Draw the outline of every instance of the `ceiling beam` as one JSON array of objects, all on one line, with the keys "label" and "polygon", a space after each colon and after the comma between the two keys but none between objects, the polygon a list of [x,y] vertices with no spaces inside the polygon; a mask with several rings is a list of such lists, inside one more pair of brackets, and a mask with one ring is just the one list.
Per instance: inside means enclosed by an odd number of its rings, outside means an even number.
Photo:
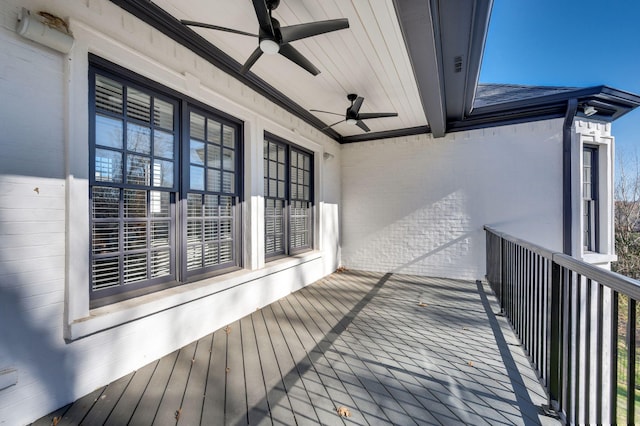
[{"label": "ceiling beam", "polygon": [[438,6],[439,0],[394,0],[394,4],[407,49],[410,58],[422,105],[430,128],[435,138],[444,136],[446,129],[445,91],[442,64],[440,61],[442,56],[440,51],[441,47]]},{"label": "ceiling beam", "polygon": [[462,120],[471,113],[478,81],[493,0],[393,0],[413,68],[425,114],[434,137],[443,137],[448,130],[448,123]]}]

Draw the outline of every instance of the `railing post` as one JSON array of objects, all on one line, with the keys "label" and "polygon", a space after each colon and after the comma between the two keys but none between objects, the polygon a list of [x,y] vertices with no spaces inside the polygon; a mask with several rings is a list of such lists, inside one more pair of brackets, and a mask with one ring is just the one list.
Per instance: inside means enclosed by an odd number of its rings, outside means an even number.
[{"label": "railing post", "polygon": [[548,293],[548,304],[549,308],[547,313],[548,317],[547,348],[547,359],[549,387],[549,406],[552,407],[553,401],[560,402],[562,373],[561,375],[562,357],[561,305],[562,291],[561,268],[555,261],[551,261],[551,267],[549,272],[551,276],[548,281],[550,286]]}]

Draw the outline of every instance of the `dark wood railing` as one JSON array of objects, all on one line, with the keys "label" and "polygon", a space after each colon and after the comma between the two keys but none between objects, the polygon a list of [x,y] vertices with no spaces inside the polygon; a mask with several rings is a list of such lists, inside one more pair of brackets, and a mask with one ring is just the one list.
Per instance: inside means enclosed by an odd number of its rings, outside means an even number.
[{"label": "dark wood railing", "polygon": [[640,423],[640,353],[637,340],[640,301],[640,282],[536,245],[486,227],[486,244],[487,278],[500,303],[501,309],[512,325],[548,393],[550,406],[568,424],[629,424]]}]

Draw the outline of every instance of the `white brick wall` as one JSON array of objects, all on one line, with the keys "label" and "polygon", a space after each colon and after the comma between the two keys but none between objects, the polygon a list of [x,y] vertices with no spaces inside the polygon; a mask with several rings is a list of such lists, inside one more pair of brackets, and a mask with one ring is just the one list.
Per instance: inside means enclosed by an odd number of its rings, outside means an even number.
[{"label": "white brick wall", "polygon": [[482,279],[485,273],[484,260],[485,243],[483,226],[487,224],[550,248],[562,249],[562,174],[561,170],[562,134],[562,120],[549,121],[450,134],[438,140],[427,135],[348,145],[342,147],[342,210],[343,232],[342,263],[346,268],[467,279]]}]

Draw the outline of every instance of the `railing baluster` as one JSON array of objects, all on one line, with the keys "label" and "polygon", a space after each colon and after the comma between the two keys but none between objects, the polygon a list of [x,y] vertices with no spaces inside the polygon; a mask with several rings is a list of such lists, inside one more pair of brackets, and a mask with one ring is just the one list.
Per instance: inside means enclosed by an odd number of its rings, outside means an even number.
[{"label": "railing baluster", "polygon": [[635,364],[636,338],[635,334],[636,314],[636,301],[628,297],[627,328],[626,326],[627,358],[627,423],[631,425],[634,421],[635,415]]}]

